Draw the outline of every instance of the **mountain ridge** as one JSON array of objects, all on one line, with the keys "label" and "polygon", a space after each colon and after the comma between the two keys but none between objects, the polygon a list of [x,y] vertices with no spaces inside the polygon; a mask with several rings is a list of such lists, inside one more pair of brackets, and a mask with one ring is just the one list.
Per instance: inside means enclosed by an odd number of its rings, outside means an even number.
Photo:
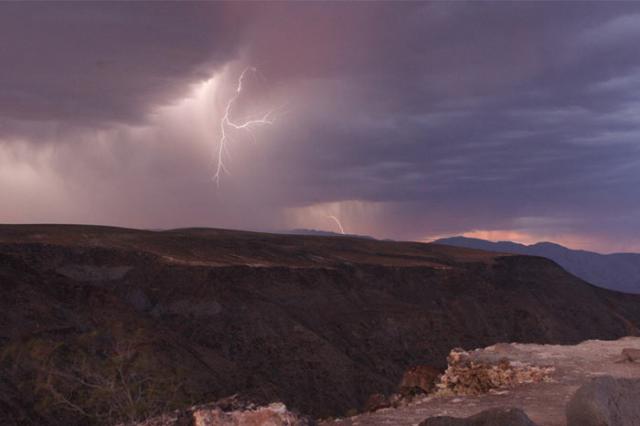
[{"label": "mountain ridge", "polygon": [[576,250],[568,248],[556,243],[546,241],[528,245],[507,241],[500,241],[496,242],[480,239],[461,236],[437,239],[434,243],[506,253],[515,254],[540,256],[553,260],[569,272],[591,283],[600,287],[622,292],[640,294],[640,254],[634,253],[620,253],[602,254],[585,250]]}]

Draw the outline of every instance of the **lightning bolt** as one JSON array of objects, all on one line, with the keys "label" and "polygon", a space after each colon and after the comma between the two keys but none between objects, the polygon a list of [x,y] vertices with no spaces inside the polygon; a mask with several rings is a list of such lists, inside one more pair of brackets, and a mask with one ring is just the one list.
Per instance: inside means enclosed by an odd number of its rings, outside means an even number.
[{"label": "lightning bolt", "polygon": [[333,220],[337,225],[339,229],[341,234],[345,235],[345,232],[343,227],[340,221],[336,216],[332,215],[328,215],[327,217]]},{"label": "lightning bolt", "polygon": [[255,73],[259,71],[254,67],[248,67],[243,70],[238,79],[235,94],[228,100],[220,123],[221,135],[216,155],[217,159],[216,170],[213,179],[219,187],[221,177],[223,173],[231,174],[224,163],[225,155],[229,155],[227,148],[230,139],[228,134],[228,130],[242,130],[247,132],[255,142],[255,136],[253,133],[253,128],[273,124],[272,113],[272,109],[259,118],[252,119],[242,122],[236,122],[232,120],[231,115],[233,106],[240,96],[243,90],[243,83],[248,72]]}]

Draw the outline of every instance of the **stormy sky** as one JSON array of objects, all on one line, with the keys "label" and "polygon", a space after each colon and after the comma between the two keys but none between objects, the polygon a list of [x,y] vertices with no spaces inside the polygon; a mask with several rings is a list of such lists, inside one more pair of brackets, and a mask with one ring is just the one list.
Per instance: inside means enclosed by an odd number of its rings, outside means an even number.
[{"label": "stormy sky", "polygon": [[[88,223],[150,228],[203,226],[259,230],[309,228],[336,231],[335,215],[349,233],[418,241],[456,234],[529,242],[548,240],[603,252],[640,251],[640,2],[215,3],[122,2],[54,3],[0,3],[0,223]],[[229,136],[223,158],[228,172],[214,182],[225,107],[236,96],[229,115],[236,124],[270,113],[271,124],[251,126],[251,132],[226,127]],[[241,93],[236,92],[239,76],[248,66],[257,68],[245,74]]]}]

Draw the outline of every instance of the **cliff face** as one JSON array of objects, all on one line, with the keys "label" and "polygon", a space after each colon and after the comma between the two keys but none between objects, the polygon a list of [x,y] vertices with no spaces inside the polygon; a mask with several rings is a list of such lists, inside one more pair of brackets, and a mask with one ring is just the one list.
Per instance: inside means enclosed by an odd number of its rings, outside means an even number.
[{"label": "cliff face", "polygon": [[407,367],[426,364],[444,369],[448,352],[454,347],[474,348],[504,341],[571,343],[593,338],[611,339],[637,333],[640,325],[640,297],[598,289],[566,273],[553,262],[537,257],[511,256],[430,244],[402,243],[338,237],[289,236],[201,229],[157,232],[83,226],[1,226],[0,231],[0,363],[0,414],[34,424],[107,424],[148,417],[158,413],[239,393],[263,403],[279,400],[300,411],[318,416],[334,415],[360,408],[371,393],[394,391]]}]

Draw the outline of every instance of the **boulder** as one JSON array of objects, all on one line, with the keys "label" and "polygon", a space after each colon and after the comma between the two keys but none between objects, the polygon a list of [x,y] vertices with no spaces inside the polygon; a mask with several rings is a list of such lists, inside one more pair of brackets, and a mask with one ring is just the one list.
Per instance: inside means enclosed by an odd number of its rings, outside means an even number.
[{"label": "boulder", "polygon": [[567,406],[566,410],[567,426],[635,426],[640,425],[640,379],[632,379],[615,378],[608,376],[601,376],[593,379],[579,388],[574,395]]},{"label": "boulder", "polygon": [[410,368],[405,372],[399,387],[399,392],[403,395],[407,395],[419,393],[428,393],[433,391],[441,373],[438,369],[427,365],[419,365]]},{"label": "boulder", "polygon": [[493,408],[481,412],[473,416],[465,418],[457,418],[445,416],[432,417],[421,422],[419,426],[536,426],[520,408]]},{"label": "boulder", "polygon": [[371,395],[367,400],[364,406],[364,411],[372,412],[380,409],[385,408],[391,407],[391,403],[389,399],[385,395],[378,393]]},{"label": "boulder", "polygon": [[640,361],[640,349],[634,348],[625,348],[621,351],[621,355],[616,362],[620,363],[629,362],[636,362]]}]

